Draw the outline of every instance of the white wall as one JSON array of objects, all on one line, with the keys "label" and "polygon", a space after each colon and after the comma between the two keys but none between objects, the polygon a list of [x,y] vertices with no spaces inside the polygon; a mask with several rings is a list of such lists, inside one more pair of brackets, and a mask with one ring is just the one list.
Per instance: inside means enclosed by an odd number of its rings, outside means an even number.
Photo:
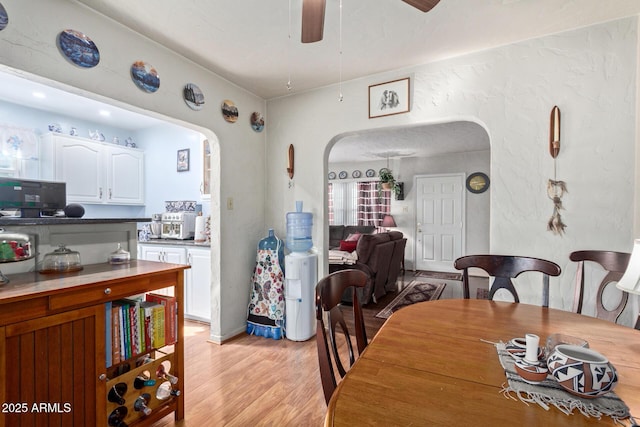
[{"label": "white wall", "polygon": [[[31,78],[69,91],[174,122],[201,131],[211,142],[219,163],[212,168],[220,173],[212,177],[212,312],[211,339],[220,341],[244,330],[249,292],[250,276],[255,264],[255,247],[266,231],[263,213],[265,204],[264,189],[265,164],[264,159],[266,131],[257,134],[250,128],[249,118],[252,111],[266,113],[266,104],[263,100],[123,26],[71,1],[63,0],[2,0],[9,17],[9,25],[0,32],[0,64]],[[76,67],[63,58],[56,45],[56,35],[68,27],[86,33],[98,46],[101,57],[99,65],[88,70]],[[130,81],[130,65],[136,60],[143,60],[153,65],[158,71],[161,81],[159,90],[152,94],[142,92]],[[182,99],[182,88],[187,83],[196,83],[204,93],[206,104],[201,111],[191,110]],[[240,111],[238,122],[233,124],[225,122],[220,111],[222,99],[232,99]],[[220,200],[234,199],[234,210],[220,209]]]},{"label": "white wall", "polygon": [[[337,102],[335,86],[269,101],[270,129],[267,154],[269,191],[267,197],[273,206],[267,212],[267,220],[283,231],[283,212],[298,199],[304,200],[316,223],[323,224],[325,215],[323,204],[326,184],[327,156],[330,146],[344,134],[372,128],[457,120],[475,121],[487,128],[491,144],[491,183],[490,250],[494,253],[527,255],[550,259],[564,268],[562,276],[551,280],[551,307],[570,308],[574,267],[568,258],[570,251],[587,248],[630,251],[632,247],[636,104],[637,18],[630,18],[502,47],[456,58],[343,83],[344,102]],[[556,104],[562,110],[562,148],[557,161],[558,179],[566,181],[569,192],[564,198],[563,216],[568,227],[565,237],[556,236],[545,230],[553,205],[546,195],[546,181],[553,176],[553,163],[547,148],[550,110]],[[367,85],[391,80],[411,76],[413,97],[411,113],[369,120],[367,114]],[[288,188],[285,172],[285,151],[289,144],[295,144],[298,170],[294,188]],[[328,230],[316,227],[313,238],[317,246],[324,248]],[[539,290],[527,292],[522,286],[521,300],[538,304]],[[327,271],[326,254],[320,253],[321,275]]]}]

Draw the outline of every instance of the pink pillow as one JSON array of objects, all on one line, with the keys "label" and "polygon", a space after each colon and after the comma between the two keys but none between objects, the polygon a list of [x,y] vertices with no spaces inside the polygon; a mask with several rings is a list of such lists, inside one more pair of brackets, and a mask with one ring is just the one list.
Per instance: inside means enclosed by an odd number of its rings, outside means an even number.
[{"label": "pink pillow", "polygon": [[361,233],[352,233],[354,234],[349,234],[345,240],[348,241],[356,241],[356,242],[360,239],[361,235]]},{"label": "pink pillow", "polygon": [[357,245],[358,241],[351,241],[341,240],[340,243],[340,250],[343,251],[352,252],[356,250]]}]

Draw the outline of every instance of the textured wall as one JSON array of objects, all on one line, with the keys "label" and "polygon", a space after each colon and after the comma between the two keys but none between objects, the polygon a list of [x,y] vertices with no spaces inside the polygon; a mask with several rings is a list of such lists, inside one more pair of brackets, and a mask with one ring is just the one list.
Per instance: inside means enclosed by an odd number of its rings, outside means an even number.
[{"label": "textured wall", "polygon": [[[9,25],[0,32],[0,68],[8,67],[27,77],[68,91],[156,117],[202,132],[209,138],[219,163],[214,169],[211,205],[212,221],[212,313],[211,338],[217,341],[244,331],[251,273],[255,264],[255,247],[266,231],[262,214],[265,203],[264,192],[264,145],[266,132],[256,134],[249,125],[249,116],[252,111],[266,112],[266,104],[263,100],[193,63],[174,52],[83,6],[69,0],[2,0],[3,5],[9,14]],[[56,45],[56,35],[66,27],[87,33],[99,48],[101,57],[99,65],[90,69],[82,69],[71,64],[60,54]],[[161,81],[159,90],[152,94],[142,92],[133,85],[130,76],[130,65],[136,60],[145,60],[157,68]],[[182,88],[189,82],[196,83],[205,94],[206,103],[202,111],[191,110],[182,99]],[[236,124],[225,123],[220,110],[221,101],[226,98],[233,100],[241,112]],[[234,210],[221,209],[221,200],[234,199]],[[193,186],[197,189],[201,181],[194,179]]]},{"label": "textured wall", "polygon": [[[491,189],[490,248],[493,253],[529,255],[553,260],[563,268],[563,276],[551,280],[551,306],[570,308],[574,269],[567,257],[571,251],[585,248],[630,251],[632,247],[636,100],[637,18],[629,18],[394,72],[343,83],[344,102],[338,102],[336,86],[268,102],[271,127],[268,137],[268,162],[276,167],[267,174],[271,190],[267,195],[273,206],[267,209],[267,221],[284,227],[282,214],[297,199],[305,199],[305,204],[315,215],[316,223],[324,224],[323,196],[327,169],[326,157],[329,147],[343,135],[366,129],[420,123],[438,123],[462,119],[478,122],[486,128],[491,142]],[[567,233],[563,238],[545,230],[553,205],[546,195],[546,181],[553,176],[553,162],[547,150],[550,109],[557,104],[562,112],[562,150],[557,160],[557,178],[567,182],[569,192],[564,198]],[[367,119],[367,86],[405,76],[412,77],[413,100],[411,113],[376,119]],[[294,186],[285,191],[284,150],[291,143],[295,144],[301,169]],[[539,290],[529,290],[535,284],[523,283],[521,296],[524,301],[539,303]],[[321,248],[326,240],[326,229],[314,229],[314,242]],[[320,266],[327,268],[322,255]]]}]

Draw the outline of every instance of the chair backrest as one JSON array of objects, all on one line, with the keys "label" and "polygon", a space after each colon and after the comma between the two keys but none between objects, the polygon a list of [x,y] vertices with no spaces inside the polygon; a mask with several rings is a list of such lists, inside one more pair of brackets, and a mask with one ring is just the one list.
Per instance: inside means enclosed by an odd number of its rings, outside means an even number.
[{"label": "chair backrest", "polygon": [[608,272],[601,282],[598,287],[596,299],[596,317],[611,321],[615,323],[627,304],[628,298],[628,293],[623,291],[619,305],[611,310],[608,309],[604,306],[602,297],[605,290],[609,285],[620,280],[626,269],[631,255],[627,253],[610,251],[589,250],[575,251],[570,254],[570,260],[578,263],[573,309],[577,313],[582,313],[584,294],[584,261],[595,262]]},{"label": "chair backrest", "polygon": [[488,255],[469,255],[457,259],[454,263],[455,268],[463,271],[463,291],[465,300],[469,298],[469,284],[468,269],[472,267],[479,268],[488,273],[494,280],[489,295],[489,300],[493,298],[498,289],[505,289],[513,295],[515,302],[519,303],[519,297],[511,279],[515,278],[523,272],[532,271],[543,273],[542,307],[548,307],[549,303],[549,276],[559,276],[561,272],[560,267],[556,264],[547,260],[536,258],[520,256]]},{"label": "chair backrest", "polygon": [[[341,377],[346,376],[346,370],[340,356],[339,344],[336,340],[337,325],[339,325],[346,342],[349,361],[348,367],[352,366],[355,360],[350,334],[339,306],[344,291],[351,286],[353,290],[352,297],[354,332],[356,339],[359,356],[368,344],[367,340],[362,311],[357,295],[356,287],[364,288],[367,281],[367,276],[364,272],[354,269],[347,269],[330,274],[319,281],[316,287],[316,340],[318,352],[320,374],[326,401],[328,403],[337,385],[333,364],[334,362]],[[324,313],[327,313],[328,328],[325,328]]]}]

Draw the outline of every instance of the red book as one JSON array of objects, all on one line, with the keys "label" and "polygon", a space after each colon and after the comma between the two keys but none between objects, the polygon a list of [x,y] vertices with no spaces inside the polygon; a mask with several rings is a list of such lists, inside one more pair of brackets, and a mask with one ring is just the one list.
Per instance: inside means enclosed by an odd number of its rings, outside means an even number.
[{"label": "red book", "polygon": [[165,306],[165,345],[170,345],[177,342],[177,302],[175,297],[151,293],[147,293],[146,296],[146,301],[158,303]]},{"label": "red book", "polygon": [[112,323],[112,364],[118,364],[121,360],[121,351],[120,322],[120,306],[114,306],[111,308],[112,312],[112,317],[111,315]]}]

